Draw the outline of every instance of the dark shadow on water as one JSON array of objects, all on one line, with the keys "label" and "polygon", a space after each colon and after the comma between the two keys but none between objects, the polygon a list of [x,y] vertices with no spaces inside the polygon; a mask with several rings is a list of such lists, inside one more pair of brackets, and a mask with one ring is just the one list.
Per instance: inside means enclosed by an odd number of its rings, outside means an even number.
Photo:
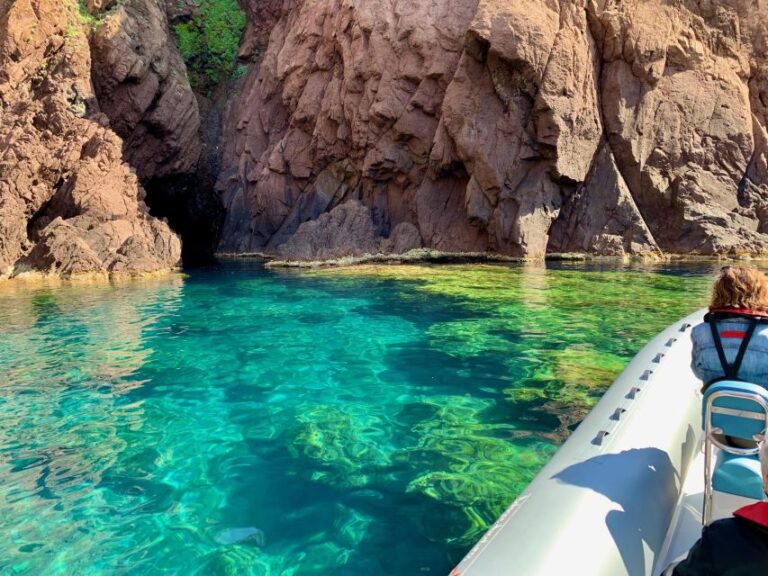
[{"label": "dark shadow on water", "polygon": [[476,398],[497,397],[499,390],[513,385],[516,376],[505,362],[505,358],[498,354],[490,354],[471,356],[458,356],[430,346],[427,342],[419,341],[389,347],[384,358],[386,367],[379,376],[382,381],[396,385],[406,384],[436,393],[465,395],[470,393]]},{"label": "dark shadow on water", "polygon": [[605,522],[621,556],[629,576],[644,576],[651,567],[646,568],[643,541],[657,558],[660,552],[671,516],[679,482],[679,477],[667,453],[655,448],[644,448],[597,456],[571,466],[552,477],[563,483],[590,489],[605,496],[621,506],[622,510],[613,510],[606,515]]}]

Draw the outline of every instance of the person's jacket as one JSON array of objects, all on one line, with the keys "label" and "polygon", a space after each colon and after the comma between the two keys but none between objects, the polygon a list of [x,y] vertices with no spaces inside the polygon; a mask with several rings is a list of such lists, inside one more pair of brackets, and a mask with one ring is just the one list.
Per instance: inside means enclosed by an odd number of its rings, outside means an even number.
[{"label": "person's jacket", "polygon": [[[709,323],[705,322],[694,327],[692,331],[693,348],[692,359],[692,368],[696,376],[706,384],[724,377],[724,373],[715,344]],[[751,338],[738,373],[739,380],[768,387],[768,324],[764,323],[757,326]],[[729,363],[733,363],[736,357],[749,324],[747,318],[734,318],[725,320],[718,320],[716,325],[718,329],[726,358]]]},{"label": "person's jacket", "polygon": [[701,539],[694,545],[686,559],[675,567],[672,576],[753,576],[768,575],[768,502],[761,502],[741,509],[734,513],[734,517],[717,521],[704,528]]}]

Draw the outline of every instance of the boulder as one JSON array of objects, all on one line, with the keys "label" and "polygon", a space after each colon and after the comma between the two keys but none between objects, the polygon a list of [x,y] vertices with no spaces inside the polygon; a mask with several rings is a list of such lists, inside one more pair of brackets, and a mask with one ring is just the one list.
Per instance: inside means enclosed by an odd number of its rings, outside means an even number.
[{"label": "boulder", "polygon": [[329,212],[323,214],[317,219],[303,223],[293,235],[276,249],[280,259],[291,261],[320,261],[374,254],[380,250],[370,210],[359,201],[350,201],[335,208]]}]

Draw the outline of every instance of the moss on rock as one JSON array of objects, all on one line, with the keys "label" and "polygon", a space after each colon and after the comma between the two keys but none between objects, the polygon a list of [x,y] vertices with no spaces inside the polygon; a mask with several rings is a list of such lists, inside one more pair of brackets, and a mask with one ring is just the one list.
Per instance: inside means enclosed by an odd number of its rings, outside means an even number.
[{"label": "moss on rock", "polygon": [[246,24],[246,15],[235,0],[197,0],[197,11],[189,20],[174,25],[179,51],[187,66],[191,86],[200,93],[209,94],[223,81],[235,75],[237,71],[237,56],[241,36]]}]

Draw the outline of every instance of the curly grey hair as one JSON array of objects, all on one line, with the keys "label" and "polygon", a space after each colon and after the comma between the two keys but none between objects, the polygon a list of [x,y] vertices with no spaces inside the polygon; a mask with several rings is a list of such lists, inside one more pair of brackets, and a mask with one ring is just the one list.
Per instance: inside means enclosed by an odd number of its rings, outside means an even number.
[{"label": "curly grey hair", "polygon": [[768,438],[764,438],[759,447],[759,453],[762,471],[763,477],[765,482],[768,483]]}]

